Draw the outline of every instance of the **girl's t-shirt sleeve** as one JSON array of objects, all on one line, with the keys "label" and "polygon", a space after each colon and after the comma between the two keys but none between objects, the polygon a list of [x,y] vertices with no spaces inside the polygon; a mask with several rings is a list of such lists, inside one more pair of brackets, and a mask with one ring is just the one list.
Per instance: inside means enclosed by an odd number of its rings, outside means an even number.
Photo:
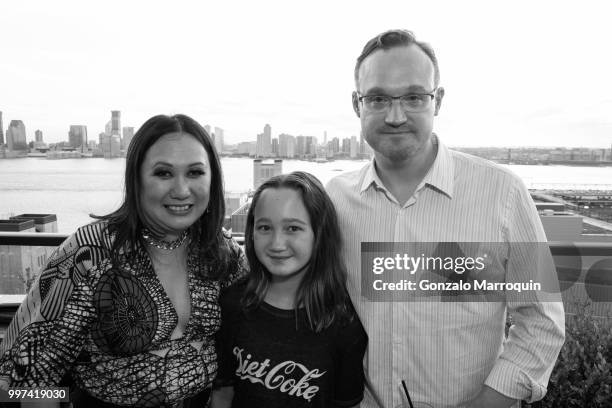
[{"label": "girl's t-shirt sleeve", "polygon": [[69,370],[79,354],[93,318],[92,291],[87,282],[86,274],[95,257],[99,259],[102,249],[79,245],[78,231],[59,246],[49,259],[46,265],[33,284],[6,331],[4,339],[0,346],[0,380],[12,386],[23,386],[36,387],[57,385]]},{"label": "girl's t-shirt sleeve", "polygon": [[358,317],[355,315],[352,321],[343,327],[339,327],[336,346],[337,354],[335,389],[334,398],[333,402],[335,406],[344,407],[349,407],[358,404],[363,398],[365,377],[364,376],[363,362],[368,340],[367,335]]}]

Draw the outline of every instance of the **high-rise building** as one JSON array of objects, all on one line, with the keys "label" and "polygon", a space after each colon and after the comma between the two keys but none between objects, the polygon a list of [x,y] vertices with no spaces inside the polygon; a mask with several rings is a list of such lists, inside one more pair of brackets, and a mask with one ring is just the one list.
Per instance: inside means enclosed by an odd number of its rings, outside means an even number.
[{"label": "high-rise building", "polygon": [[4,138],[3,121],[2,117],[2,113],[0,110],[0,146],[4,144],[5,142]]},{"label": "high-rise building", "polygon": [[359,144],[358,144],[356,136],[351,136],[350,142],[349,155],[352,158],[357,158],[357,157],[359,153]]},{"label": "high-rise building", "polygon": [[295,152],[298,157],[303,157],[306,153],[306,137],[301,135],[296,137],[296,150]]},{"label": "high-rise building", "polygon": [[132,139],[134,134],[134,127],[123,127],[122,130],[121,148],[124,150],[127,150]]},{"label": "high-rise building", "polygon": [[111,130],[110,134],[112,135],[119,136],[121,135],[120,130],[121,132],[121,121],[120,117],[121,115],[120,111],[111,111]]},{"label": "high-rise building", "polygon": [[271,136],[271,128],[269,124],[264,125],[264,131],[262,134],[258,134],[257,139],[257,143],[256,156],[261,157],[270,157],[272,149]]},{"label": "high-rise building", "polygon": [[120,141],[120,137],[116,135],[109,135],[102,132],[99,137],[99,148],[102,152],[104,158],[112,158],[120,156],[120,149],[121,145]]},{"label": "high-rise building", "polygon": [[224,132],[222,128],[216,127],[215,126],[214,137],[214,144],[217,151],[220,155],[222,153],[224,146]]},{"label": "high-rise building", "polygon": [[40,130],[36,130],[35,133],[35,142],[43,142],[43,132]]},{"label": "high-rise building", "polygon": [[7,131],[7,143],[9,151],[27,150],[26,133],[25,126],[21,120],[12,120]]},{"label": "high-rise building", "polygon": [[340,150],[340,145],[339,140],[337,137],[333,137],[331,141],[328,142],[327,147],[328,157],[332,157],[338,154]]},{"label": "high-rise building", "polygon": [[294,136],[286,134],[279,134],[279,143],[278,156],[280,157],[293,158],[296,153],[296,139]]},{"label": "high-rise building", "polygon": [[343,154],[348,155],[350,154],[350,148],[351,140],[348,138],[343,138],[342,140],[342,144],[341,151]]},{"label": "high-rise building", "polygon": [[87,127],[84,125],[71,125],[69,132],[69,142],[71,146],[78,150],[82,151],[86,148],[87,144]]},{"label": "high-rise building", "polygon": [[364,137],[363,132],[360,132],[360,141],[359,152],[360,154],[364,154],[366,152],[366,148],[365,144],[366,144]]},{"label": "high-rise building", "polygon": [[305,143],[305,154],[308,156],[316,156],[317,139],[313,136],[306,136]]},{"label": "high-rise building", "polygon": [[279,155],[279,142],[277,138],[272,138],[272,148],[271,150],[272,156],[276,156],[275,157]]},{"label": "high-rise building", "polygon": [[211,130],[212,130],[210,125],[204,125],[204,128],[208,135],[212,137],[212,135]]},{"label": "high-rise building", "polygon": [[105,130],[103,134],[107,135],[111,135],[112,131],[112,120],[110,120],[106,123],[105,127]]}]

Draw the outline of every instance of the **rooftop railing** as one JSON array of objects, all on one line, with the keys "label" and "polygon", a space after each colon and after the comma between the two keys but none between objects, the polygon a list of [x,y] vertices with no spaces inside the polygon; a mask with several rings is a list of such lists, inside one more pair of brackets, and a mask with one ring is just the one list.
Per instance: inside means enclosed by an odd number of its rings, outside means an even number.
[{"label": "rooftop railing", "polygon": [[[572,242],[548,242],[553,257],[559,278],[567,314],[572,314],[570,299],[575,298],[593,301],[596,315],[603,317],[612,317],[612,242],[587,242],[576,241]],[[57,247],[70,235],[58,233],[36,233],[0,232],[0,245],[37,246]],[[0,327],[3,323],[1,316],[6,317],[7,308],[16,309],[15,302],[23,297],[19,295],[6,296],[0,293],[0,313],[4,307],[4,312],[0,314]],[[234,237],[239,244],[244,245],[244,236],[240,235]]]}]

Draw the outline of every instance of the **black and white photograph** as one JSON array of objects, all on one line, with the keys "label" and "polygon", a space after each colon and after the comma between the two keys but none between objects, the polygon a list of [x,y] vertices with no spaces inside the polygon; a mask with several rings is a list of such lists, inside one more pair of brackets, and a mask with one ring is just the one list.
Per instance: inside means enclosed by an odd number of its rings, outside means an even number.
[{"label": "black and white photograph", "polygon": [[611,6],[603,1],[410,1],[290,2],[278,0],[215,2],[33,0],[3,3],[0,21],[0,406],[28,407],[377,408],[612,408],[612,107]]}]

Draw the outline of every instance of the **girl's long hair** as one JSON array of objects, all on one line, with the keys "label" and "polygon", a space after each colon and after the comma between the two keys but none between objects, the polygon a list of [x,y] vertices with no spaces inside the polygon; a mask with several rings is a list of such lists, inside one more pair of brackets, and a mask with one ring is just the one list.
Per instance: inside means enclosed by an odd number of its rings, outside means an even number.
[{"label": "girl's long hair", "polygon": [[109,250],[113,263],[119,264],[121,253],[125,253],[127,262],[131,259],[129,253],[135,251],[141,242],[141,232],[144,226],[155,234],[159,229],[142,209],[140,197],[142,186],[140,171],[147,152],[162,136],[171,133],[186,133],[194,137],[204,148],[208,155],[211,169],[211,180],[209,204],[203,215],[190,227],[191,239],[199,248],[200,258],[215,267],[206,268],[208,276],[218,278],[226,272],[226,263],[229,250],[223,237],[222,228],[225,211],[223,179],[219,156],[206,130],[193,119],[186,115],[178,114],[173,116],[157,115],[147,120],[134,135],[129,146],[126,158],[124,199],[119,208],[110,214],[92,217],[107,222],[107,233],[111,237]]},{"label": "girl's long hair", "polygon": [[243,298],[243,305],[247,311],[257,307],[263,302],[270,284],[271,276],[269,272],[256,256],[254,245],[254,212],[263,191],[272,188],[287,188],[299,192],[309,216],[314,234],[312,256],[296,293],[295,308],[304,307],[311,330],[317,332],[326,329],[335,321],[351,320],[352,316],[350,302],[346,288],[346,270],[341,258],[342,241],[337,218],[334,206],[319,180],[309,173],[297,171],[292,173],[273,177],[262,184],[255,193],[248,213],[245,234],[246,253],[251,269]]}]

